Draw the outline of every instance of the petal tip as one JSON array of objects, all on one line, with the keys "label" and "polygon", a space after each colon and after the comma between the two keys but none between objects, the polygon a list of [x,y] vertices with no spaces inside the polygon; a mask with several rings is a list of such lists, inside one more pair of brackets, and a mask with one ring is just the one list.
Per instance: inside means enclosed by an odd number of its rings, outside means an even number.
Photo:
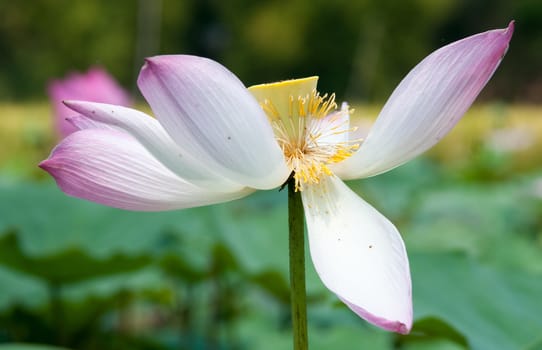
[{"label": "petal tip", "polygon": [[81,121],[83,117],[80,115],[72,115],[74,116],[66,117],[65,120],[66,122],[71,125],[76,129],[76,131],[84,129],[81,127],[79,122]]},{"label": "petal tip", "polygon": [[45,160],[41,161],[38,165],[38,167],[46,171],[47,171],[47,160]]},{"label": "petal tip", "polygon": [[170,60],[175,57],[177,58],[177,59],[185,55],[156,55],[158,56],[153,56],[144,58],[144,64],[141,70],[145,70],[154,68],[160,65],[165,64]]},{"label": "petal tip", "polygon": [[151,56],[153,57],[148,57],[144,58],[144,63],[140,71],[137,81],[139,87],[143,80],[147,80],[150,75],[152,75],[154,70],[158,69],[163,60],[161,59],[165,56]]},{"label": "petal tip", "polygon": [[[85,114],[89,112],[93,114],[96,113],[92,110],[91,110],[89,106],[92,106],[93,102],[74,100],[66,100],[62,101],[62,103],[71,110],[76,112],[78,113]],[[67,119],[71,117],[71,116],[67,118],[66,117],[66,121],[70,121]]]},{"label": "petal tip", "polygon": [[504,48],[503,53],[502,51],[501,60],[507,52],[509,48],[509,45],[515,29],[515,20],[511,20],[507,28],[502,29],[501,32],[502,37],[502,41]]},{"label": "petal tip", "polygon": [[52,172],[52,171],[54,168],[54,162],[49,158],[42,161],[38,164],[38,167],[50,174],[53,175]]},{"label": "petal tip", "polygon": [[504,28],[500,30],[501,34],[506,42],[508,44],[511,39],[515,30],[515,20],[511,20],[508,25],[507,28]]},{"label": "petal tip", "polygon": [[80,101],[74,100],[62,100],[62,104],[63,104],[67,107],[73,110],[76,106],[80,105]]},{"label": "petal tip", "polygon": [[411,311],[405,316],[403,321],[395,320],[390,320],[376,315],[369,312],[363,308],[347,301],[342,298],[340,298],[347,306],[359,316],[364,319],[368,322],[376,326],[385,330],[394,332],[402,334],[409,334],[412,327],[412,308],[410,308]]},{"label": "petal tip", "polygon": [[144,63],[140,71],[142,73],[144,72],[152,69],[152,67],[156,65],[158,60],[160,56],[154,56],[150,57],[145,57],[144,59]]},{"label": "petal tip", "polygon": [[515,29],[515,20],[511,20],[508,26],[505,31],[505,33],[511,36],[513,33]]},{"label": "petal tip", "polygon": [[152,57],[145,57],[144,59],[144,63],[142,69],[142,70],[148,68],[154,64],[155,64],[156,58],[158,56],[154,56]]},{"label": "petal tip", "polygon": [[397,326],[395,330],[394,331],[398,333],[403,334],[405,335],[410,333],[411,327],[399,322],[396,323]]}]

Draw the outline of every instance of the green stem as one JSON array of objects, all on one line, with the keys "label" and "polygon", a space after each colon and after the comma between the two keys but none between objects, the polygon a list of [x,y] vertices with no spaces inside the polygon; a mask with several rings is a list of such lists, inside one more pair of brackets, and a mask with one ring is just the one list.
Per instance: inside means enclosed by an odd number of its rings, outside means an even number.
[{"label": "green stem", "polygon": [[295,180],[291,177],[288,183],[288,208],[289,230],[289,255],[290,259],[289,263],[291,292],[291,308],[294,346],[294,350],[308,350],[307,324],[306,305],[305,272],[304,233],[304,212],[300,192],[295,192]]}]

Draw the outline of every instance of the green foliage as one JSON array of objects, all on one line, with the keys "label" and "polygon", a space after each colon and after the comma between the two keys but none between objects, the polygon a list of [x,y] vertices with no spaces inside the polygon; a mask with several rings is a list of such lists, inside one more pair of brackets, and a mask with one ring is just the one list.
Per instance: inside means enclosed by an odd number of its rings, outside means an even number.
[{"label": "green foliage", "polygon": [[63,348],[56,347],[50,346],[36,345],[28,344],[24,344],[20,343],[16,344],[15,343],[13,344],[8,344],[0,345],[0,350],[63,350]]},{"label": "green foliage", "polygon": [[21,250],[15,232],[11,232],[0,238],[0,263],[12,269],[34,276],[44,279],[53,285],[61,285],[69,283],[73,283],[100,276],[111,274],[115,274],[129,271],[139,269],[149,263],[149,257],[145,256],[128,257],[122,254],[114,254],[106,259],[100,260],[94,258],[85,253],[81,248],[69,248],[57,254],[41,257],[27,256]]},{"label": "green foliage", "polygon": [[452,343],[461,348],[466,348],[468,344],[466,337],[461,333],[445,322],[438,318],[430,316],[417,320],[414,326],[417,330],[417,334],[414,334],[408,337],[404,337],[398,341],[408,348],[408,346],[417,343],[417,337],[419,336],[421,342],[428,343],[427,338],[431,339],[434,338],[441,340],[441,338],[447,339],[449,343]]},{"label": "green foliage", "polygon": [[[43,342],[77,348],[146,348],[167,349],[177,346],[197,349],[219,343],[224,349],[257,348],[290,348],[287,264],[286,210],[284,192],[258,193],[243,200],[215,206],[165,213],[132,213],[103,207],[65,196],[51,183],[15,182],[4,179],[0,185],[0,268],[0,340]],[[407,349],[447,349],[534,348],[539,343],[541,282],[542,250],[539,243],[541,206],[528,190],[533,177],[515,177],[501,184],[464,183],[445,175],[439,166],[421,158],[390,173],[350,184],[397,223],[406,240],[411,262],[416,322],[410,336],[395,336],[366,325],[335,299],[322,285],[310,263],[308,273],[310,342],[313,349],[340,348],[392,349],[395,345]]]},{"label": "green foliage", "polygon": [[463,335],[472,349],[521,349],[539,339],[538,331],[542,328],[542,320],[538,316],[542,311],[542,305],[539,300],[542,289],[542,280],[539,275],[513,269],[503,269],[493,266],[481,264],[460,254],[410,254],[413,276],[414,299],[417,317],[438,316],[441,320],[446,322]]},{"label": "green foliage", "polygon": [[[135,213],[108,208],[63,195],[51,179],[36,175],[36,159],[44,156],[43,142],[53,142],[43,126],[34,130],[39,137],[20,141],[18,135],[25,134],[27,117],[44,122],[44,107],[35,105],[28,109],[8,106],[3,110],[19,110],[0,130],[8,162],[2,164],[0,179],[0,345],[0,350],[14,343],[50,344],[73,349],[291,349],[287,261],[286,200],[284,191],[259,192],[244,199],[215,206],[160,213]],[[507,152],[498,163],[488,159],[488,147],[478,147],[496,123],[499,128],[523,125],[539,114],[538,109],[506,106],[503,120],[492,114],[496,108],[480,108],[430,154],[374,178],[348,183],[351,187],[393,221],[403,235],[409,253],[413,283],[415,322],[411,335],[399,336],[376,329],[354,315],[322,285],[306,253],[310,349],[405,349],[409,350],[510,349],[538,350],[542,344],[540,333],[542,306],[542,201],[539,188],[542,170],[536,165],[538,141],[528,150]],[[537,136],[540,125],[531,121],[527,127]]]},{"label": "green foliage", "polygon": [[136,11],[135,2],[127,0],[111,2],[105,1],[58,1],[36,0],[25,4],[9,1],[0,1],[0,39],[3,54],[1,62],[4,67],[11,67],[2,71],[0,82],[0,97],[19,98],[30,95],[43,95],[45,84],[52,78],[61,76],[74,69],[85,70],[91,65],[100,64],[113,71],[123,82],[128,82],[131,76],[131,71],[125,68],[132,66],[135,43]]}]

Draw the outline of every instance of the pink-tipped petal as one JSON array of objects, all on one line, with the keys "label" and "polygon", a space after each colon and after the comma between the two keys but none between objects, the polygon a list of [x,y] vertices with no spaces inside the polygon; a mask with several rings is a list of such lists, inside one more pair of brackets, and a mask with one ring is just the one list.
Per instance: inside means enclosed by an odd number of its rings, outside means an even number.
[{"label": "pink-tipped petal", "polygon": [[334,168],[335,173],[345,179],[368,177],[387,171],[402,164],[432,147],[451,130],[467,110],[495,71],[506,52],[514,29],[512,21],[508,28],[484,32],[450,44],[432,53],[416,66],[397,87],[385,105],[368,136],[356,154]]},{"label": "pink-tipped petal", "polygon": [[59,80],[56,80],[49,83],[47,90],[50,99],[53,107],[54,119],[54,126],[57,132],[61,137],[65,137],[74,132],[79,130],[67,121],[67,119],[72,113],[67,107],[62,104],[63,99],[70,95],[69,91],[64,87],[63,82]]},{"label": "pink-tipped petal", "polygon": [[134,137],[156,158],[180,177],[194,184],[218,191],[235,191],[246,187],[225,179],[219,172],[222,169],[213,168],[195,157],[187,150],[183,149],[173,141],[157,120],[139,111],[121,106],[81,101],[64,101],[65,105],[82,116],[71,118],[71,122],[81,128],[107,127],[123,130]]},{"label": "pink-tipped petal", "polygon": [[141,71],[138,81],[139,88],[155,113],[157,118],[174,141],[191,154],[205,163],[221,169],[220,173],[231,180],[253,188],[264,189],[274,188],[284,182],[289,174],[283,155],[276,141],[271,127],[263,110],[234,74],[218,63],[202,57],[179,55],[149,57]]},{"label": "pink-tipped petal", "polygon": [[392,223],[353,192],[338,177],[330,177],[323,180],[320,184],[307,186],[302,195],[306,218],[311,257],[317,272],[323,283],[343,301],[354,312],[369,322],[384,329],[401,333],[408,333],[412,325],[412,308],[411,283],[408,259],[403,241],[399,233]]},{"label": "pink-tipped petal", "polygon": [[52,175],[61,189],[69,195],[113,207],[139,211],[159,211],[186,208],[228,201],[242,197],[253,191],[246,189],[233,192],[216,192],[193,185],[178,177],[158,161],[136,140],[125,132],[102,129],[88,129],[71,134],[56,147],[48,159],[40,163],[40,167]]},{"label": "pink-tipped petal", "polygon": [[50,82],[48,86],[48,91],[49,97],[53,105],[55,116],[55,124],[61,136],[64,137],[77,130],[72,124],[66,121],[66,119],[73,116],[73,112],[62,103],[63,100],[70,99],[77,99],[97,102],[101,102],[127,106],[131,105],[131,100],[128,93],[103,69],[95,66],[85,73],[72,73],[62,80],[55,80]]}]

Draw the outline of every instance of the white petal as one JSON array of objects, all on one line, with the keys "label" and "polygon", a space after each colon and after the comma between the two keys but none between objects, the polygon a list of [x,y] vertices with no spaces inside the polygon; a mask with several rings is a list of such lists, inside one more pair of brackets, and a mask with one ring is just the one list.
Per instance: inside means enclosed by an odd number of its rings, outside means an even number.
[{"label": "white petal", "polygon": [[160,122],[175,142],[205,163],[221,168],[221,173],[231,180],[253,188],[267,189],[276,187],[284,182],[289,174],[283,154],[276,141],[271,127],[263,110],[237,77],[217,62],[196,56],[158,56],[148,59],[139,76],[138,85]]},{"label": "white petal", "polygon": [[119,130],[119,128],[112,125],[106,124],[89,118],[83,115],[77,114],[79,115],[74,115],[66,118],[66,121],[73,126],[75,130],[96,129]]},{"label": "white petal", "polygon": [[349,141],[350,132],[348,131],[350,128],[350,122],[349,107],[347,103],[343,102],[340,110],[335,111],[323,118],[312,118],[311,121],[310,129],[313,130],[317,133],[324,132],[322,136],[318,137],[318,144],[323,145],[334,145],[338,143],[344,143]]},{"label": "white petal", "polygon": [[372,176],[389,170],[409,160],[430,148],[446,135],[465,113],[492,75],[506,52],[513,32],[513,21],[507,29],[494,30],[472,36],[446,46],[434,52],[417,65],[403,80],[395,90],[384,107],[366,140],[358,151],[350,158],[334,167],[333,172],[345,179]]},{"label": "white petal", "polygon": [[248,189],[232,192],[215,192],[190,184],[177,176],[158,161],[134,138],[124,132],[104,129],[89,129],[76,132],[64,139],[52,152],[51,156],[39,165],[54,177],[59,187],[67,194],[117,208],[141,211],[160,211],[192,207],[227,201],[243,197],[253,191]]},{"label": "white petal", "polygon": [[308,186],[302,193],[307,225],[311,256],[317,272],[324,284],[361,317],[382,328],[402,333],[408,333],[412,324],[411,284],[408,260],[404,244],[399,233],[392,223],[353,192],[338,177],[329,177],[320,184]]},{"label": "white petal", "polygon": [[211,164],[204,164],[190,153],[180,147],[174,142],[156,119],[136,110],[120,106],[98,103],[79,101],[64,101],[67,106],[85,117],[77,116],[68,119],[79,129],[103,127],[122,129],[127,132],[138,140],[148,151],[168,168],[184,179],[194,184],[215,190],[230,191],[241,190],[243,186],[225,179],[219,172],[220,168],[213,168]]}]

